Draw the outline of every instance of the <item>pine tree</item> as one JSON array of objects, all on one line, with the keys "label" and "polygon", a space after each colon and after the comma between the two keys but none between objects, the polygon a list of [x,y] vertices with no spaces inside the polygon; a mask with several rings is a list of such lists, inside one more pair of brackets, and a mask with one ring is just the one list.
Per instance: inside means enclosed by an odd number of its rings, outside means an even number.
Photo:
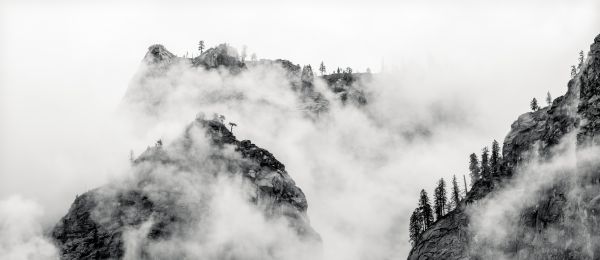
[{"label": "pine tree", "polygon": [[540,108],[539,107],[537,103],[537,99],[535,98],[533,98],[530,104],[531,109],[532,111],[536,111]]},{"label": "pine tree", "polygon": [[473,152],[470,156],[469,167],[471,181],[471,185],[473,185],[476,181],[480,179],[481,175],[480,173],[481,173],[478,159],[477,155],[474,153]]},{"label": "pine tree", "polygon": [[433,224],[434,220],[433,213],[429,200],[427,193],[424,189],[420,192],[419,206],[422,216],[422,220],[423,226],[425,230],[429,228]]},{"label": "pine tree", "polygon": [[446,185],[444,180],[443,178],[439,180],[438,185],[435,189],[434,196],[434,209],[436,217],[438,220],[445,215],[445,210],[447,202],[447,198]]},{"label": "pine tree", "polygon": [[491,153],[490,162],[491,172],[492,176],[498,176],[500,172],[500,149],[499,144],[495,139],[492,144],[492,149]]},{"label": "pine tree", "polygon": [[452,184],[452,202],[455,206],[456,209],[459,205],[460,201],[460,191],[458,185],[457,180],[455,175],[453,175]]},{"label": "pine tree", "polygon": [[199,40],[199,45],[198,49],[200,52],[200,54],[202,54],[205,47],[204,41],[202,39],[200,42]]},{"label": "pine tree", "polygon": [[411,215],[410,219],[409,228],[409,235],[410,241],[413,246],[415,245],[424,229],[422,224],[423,222],[421,213],[419,208],[416,208]]},{"label": "pine tree", "polygon": [[577,74],[577,70],[575,66],[573,64],[571,67],[571,77],[574,78]]},{"label": "pine tree", "polygon": [[550,92],[547,92],[547,94],[546,101],[549,106],[552,105],[552,100],[553,100],[551,96]]},{"label": "pine tree", "polygon": [[324,75],[326,72],[326,68],[323,62],[322,61],[319,67],[319,72],[322,74],[320,75]]},{"label": "pine tree", "polygon": [[577,68],[580,69],[581,69],[582,65],[583,67],[584,59],[584,53],[582,49],[579,53],[579,63]]},{"label": "pine tree", "polygon": [[489,160],[489,151],[487,147],[484,147],[482,150],[481,161],[481,177],[485,179],[489,180],[491,176],[491,172]]}]

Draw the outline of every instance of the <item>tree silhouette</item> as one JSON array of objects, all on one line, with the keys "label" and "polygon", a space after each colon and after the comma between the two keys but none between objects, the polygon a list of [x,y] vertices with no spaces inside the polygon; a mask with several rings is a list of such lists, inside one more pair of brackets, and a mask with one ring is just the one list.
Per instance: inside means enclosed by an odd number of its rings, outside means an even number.
[{"label": "tree silhouette", "polygon": [[444,216],[447,200],[446,184],[443,178],[441,179],[440,179],[436,188],[435,187],[434,196],[434,209],[436,217],[436,219],[439,219]]},{"label": "tree silhouette", "polygon": [[199,44],[198,49],[200,52],[200,54],[202,54],[205,47],[204,41],[202,40],[198,42],[200,43]]},{"label": "tree silhouette", "polygon": [[233,127],[238,125],[232,122],[229,122],[230,128],[231,128],[230,132],[233,133]]},{"label": "tree silhouette", "polygon": [[530,107],[532,111],[537,111],[539,108],[537,101],[537,99],[535,98],[533,98],[530,104]]},{"label": "tree silhouette", "polygon": [[424,189],[422,189],[420,194],[419,205],[420,210],[422,214],[422,221],[424,229],[428,229],[433,224],[434,220],[433,213],[429,200],[427,193]]},{"label": "tree silhouette", "polygon": [[453,175],[452,184],[452,202],[455,206],[455,208],[458,208],[460,201],[460,191],[458,185],[457,180],[455,175]]},{"label": "tree silhouette", "polygon": [[413,212],[410,217],[409,226],[409,236],[411,244],[414,246],[418,240],[420,236],[420,235],[424,229],[422,224],[423,222],[421,213],[419,208],[416,208]]},{"label": "tree silhouette", "polygon": [[573,66],[572,64],[571,69],[571,77],[574,78],[577,74],[577,70],[574,64]]},{"label": "tree silhouette", "polygon": [[326,68],[323,62],[321,62],[319,68],[319,72],[322,74],[320,75],[324,75],[326,72]]},{"label": "tree silhouette", "polygon": [[581,69],[582,65],[583,67],[584,59],[584,53],[582,49],[579,53],[579,63],[577,67],[579,69]]},{"label": "tree silhouette", "polygon": [[478,158],[476,154],[474,153],[472,153],[469,158],[469,168],[471,181],[471,185],[473,185],[476,181],[480,179],[481,175],[480,174],[480,168]]},{"label": "tree silhouette", "polygon": [[484,147],[482,150],[481,161],[481,177],[488,180],[490,179],[491,171],[489,160],[489,151],[487,147]]},{"label": "tree silhouette", "polygon": [[553,100],[551,96],[550,92],[547,92],[546,101],[549,106],[552,105],[552,100]]},{"label": "tree silhouette", "polygon": [[495,139],[492,144],[492,149],[491,153],[490,162],[491,172],[492,176],[498,176],[500,172],[500,149],[499,144]]},{"label": "tree silhouette", "polygon": [[155,146],[158,147],[162,147],[163,143],[161,139],[159,139],[158,141],[157,139]]}]

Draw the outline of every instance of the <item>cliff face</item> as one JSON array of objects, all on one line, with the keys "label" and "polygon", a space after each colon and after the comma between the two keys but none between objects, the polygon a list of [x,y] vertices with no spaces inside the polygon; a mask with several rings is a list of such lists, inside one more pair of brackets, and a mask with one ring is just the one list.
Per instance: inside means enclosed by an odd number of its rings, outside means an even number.
[{"label": "cliff face", "polygon": [[600,247],[598,235],[600,214],[598,203],[600,196],[598,164],[587,162],[582,159],[577,162],[577,174],[566,172],[550,185],[539,190],[539,196],[533,204],[520,210],[513,221],[511,238],[492,243],[488,238],[480,237],[474,228],[470,213],[483,207],[480,201],[509,188],[510,183],[518,169],[536,154],[539,158],[551,160],[560,142],[570,134],[576,133],[578,150],[598,143],[600,128],[600,35],[595,38],[587,59],[576,76],[568,84],[568,90],[566,94],[555,99],[551,106],[521,115],[511,126],[511,130],[504,140],[500,174],[491,178],[477,181],[459,207],[437,222],[431,228],[424,232],[409,254],[408,259],[582,259],[598,259],[600,255]]},{"label": "cliff face", "polygon": [[[318,247],[320,236],[311,228],[306,213],[308,205],[302,190],[297,186],[286,171],[285,166],[270,153],[247,140],[239,141],[218,119],[208,120],[199,118],[188,126],[181,138],[168,146],[158,145],[149,148],[132,162],[135,173],[131,178],[90,191],[76,198],[69,211],[52,230],[52,235],[61,251],[62,259],[120,259],[126,257],[133,259],[177,259],[201,257],[181,246],[168,250],[168,254],[155,248],[165,247],[166,241],[179,241],[194,235],[194,241],[201,244],[211,232],[211,215],[215,196],[222,191],[214,190],[222,179],[238,184],[237,188],[247,191],[242,198],[259,210],[267,221],[284,222],[299,244]],[[218,248],[209,254],[203,253],[203,257],[210,255],[212,259],[238,259],[234,249],[236,244],[229,247]],[[277,255],[278,246],[269,244],[265,254]],[[264,259],[264,253],[261,258],[246,255],[243,259]],[[219,207],[236,207],[236,205],[222,205]],[[129,238],[137,233],[138,239]]]}]

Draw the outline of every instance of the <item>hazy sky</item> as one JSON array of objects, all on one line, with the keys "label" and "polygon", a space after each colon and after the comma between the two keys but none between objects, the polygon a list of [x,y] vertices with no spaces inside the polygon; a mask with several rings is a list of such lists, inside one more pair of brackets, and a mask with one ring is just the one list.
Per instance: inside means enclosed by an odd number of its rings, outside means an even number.
[{"label": "hazy sky", "polygon": [[[197,53],[197,41],[204,40],[209,47],[225,41],[236,47],[246,46],[260,58],[286,58],[296,63],[317,65],[323,60],[329,69],[351,66],[356,71],[363,71],[368,67],[377,72],[382,69],[402,78],[402,84],[417,101],[422,97],[445,95],[450,99],[455,95],[467,96],[476,112],[479,144],[464,148],[475,152],[494,138],[501,141],[518,115],[527,111],[532,96],[544,101],[547,90],[557,97],[565,92],[571,65],[576,63],[579,50],[587,50],[600,29],[600,0],[570,1],[401,1],[213,1],[5,1],[0,1],[0,145],[0,200],[12,194],[21,194],[44,204],[71,197],[100,184],[108,174],[94,175],[83,173],[73,161],[87,162],[93,160],[107,168],[94,169],[94,173],[112,173],[115,157],[128,157],[127,149],[116,155],[114,151],[93,152],[97,143],[120,143],[102,134],[111,129],[101,119],[114,112],[149,45],[162,42],[174,54]],[[82,183],[67,190],[57,183]],[[62,203],[55,213],[65,211],[69,200]],[[460,151],[465,160],[455,165],[466,165],[467,153]],[[457,167],[448,171],[465,171]],[[54,175],[57,171],[70,174]]]}]

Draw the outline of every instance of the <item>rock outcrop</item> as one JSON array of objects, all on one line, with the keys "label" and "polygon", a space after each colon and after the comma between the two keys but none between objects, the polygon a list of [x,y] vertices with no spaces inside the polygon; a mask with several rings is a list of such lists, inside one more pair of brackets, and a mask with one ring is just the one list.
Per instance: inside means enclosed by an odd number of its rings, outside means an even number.
[{"label": "rock outcrop", "polygon": [[577,143],[580,149],[593,144],[598,144],[600,129],[600,34],[595,40],[586,60],[575,77],[569,81],[567,93],[563,96],[556,98],[549,107],[526,113],[518,117],[504,141],[500,173],[490,178],[476,181],[461,205],[422,234],[408,256],[409,260],[426,259],[490,259],[498,257],[485,253],[493,250],[510,259],[598,259],[600,255],[600,246],[598,237],[600,213],[598,205],[600,194],[600,174],[598,165],[589,165],[584,171],[589,171],[584,178],[569,176],[540,191],[540,199],[532,206],[525,208],[520,212],[515,234],[511,234],[512,238],[493,248],[475,234],[471,228],[469,212],[480,207],[479,201],[504,188],[514,176],[516,169],[529,159],[532,152],[544,158],[552,158],[552,151],[567,134],[577,131]]},{"label": "rock outcrop", "polygon": [[[263,211],[266,219],[282,219],[289,223],[289,229],[295,231],[299,240],[312,244],[320,244],[320,236],[311,227],[306,213],[308,205],[304,194],[287,173],[285,166],[266,150],[256,146],[247,140],[239,141],[223,124],[219,119],[207,120],[198,117],[185,131],[182,138],[167,147],[160,144],[147,150],[132,162],[135,173],[131,179],[125,180],[92,190],[76,198],[68,212],[53,229],[51,234],[60,250],[62,259],[120,259],[134,249],[137,257],[145,259],[182,259],[193,256],[188,255],[183,248],[169,251],[169,256],[151,255],[156,253],[147,250],[152,244],[171,239],[184,237],[210,214],[210,199],[215,195],[209,192],[219,178],[240,179],[251,191],[247,198],[248,203]],[[142,234],[142,244],[133,249],[126,243],[125,238],[131,230],[145,230]],[[233,255],[224,248],[222,252],[217,252],[214,259],[220,259]],[[204,133],[209,145],[202,146],[202,138],[198,137],[198,133]]]}]

